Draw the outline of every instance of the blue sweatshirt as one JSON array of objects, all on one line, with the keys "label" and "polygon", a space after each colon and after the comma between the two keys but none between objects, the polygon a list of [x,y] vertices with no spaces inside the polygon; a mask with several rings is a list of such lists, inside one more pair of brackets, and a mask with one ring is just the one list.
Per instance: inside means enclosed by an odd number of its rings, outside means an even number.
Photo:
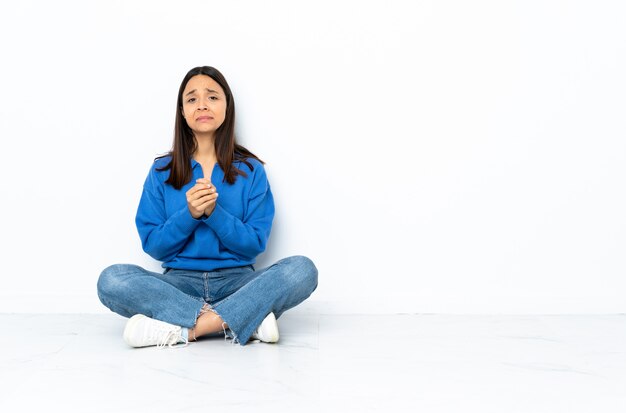
[{"label": "blue sweatshirt", "polygon": [[192,159],[192,180],[179,190],[165,183],[171,170],[161,171],[155,170],[168,164],[171,158],[167,156],[155,161],[145,181],[136,216],[136,224],[144,251],[155,259],[163,262],[161,267],[205,271],[254,264],[257,256],[265,250],[270,233],[275,210],[272,192],[263,166],[258,160],[251,158],[246,160],[253,165],[254,171],[241,161],[235,161],[232,165],[247,173],[247,177],[238,174],[235,184],[231,185],[224,181],[224,173],[219,164],[215,164],[210,179],[218,194],[215,208],[210,216],[194,220],[187,206],[186,193],[204,175],[201,164]]}]

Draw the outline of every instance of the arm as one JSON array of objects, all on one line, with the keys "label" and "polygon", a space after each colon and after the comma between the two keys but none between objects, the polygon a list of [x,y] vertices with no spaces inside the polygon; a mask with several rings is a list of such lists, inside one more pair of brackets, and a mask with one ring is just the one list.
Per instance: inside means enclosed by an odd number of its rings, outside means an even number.
[{"label": "arm", "polygon": [[201,220],[216,233],[221,243],[232,252],[248,259],[253,259],[265,250],[270,233],[275,211],[273,196],[264,169],[258,166],[248,197],[246,212],[243,221],[231,214],[217,203],[211,215]]},{"label": "arm", "polygon": [[156,172],[152,168],[144,184],[143,191],[135,219],[137,227],[144,251],[156,260],[166,261],[172,258],[182,250],[188,239],[192,234],[200,222],[192,217],[187,205],[167,218],[165,210],[165,204],[160,186],[161,184],[156,176]]}]

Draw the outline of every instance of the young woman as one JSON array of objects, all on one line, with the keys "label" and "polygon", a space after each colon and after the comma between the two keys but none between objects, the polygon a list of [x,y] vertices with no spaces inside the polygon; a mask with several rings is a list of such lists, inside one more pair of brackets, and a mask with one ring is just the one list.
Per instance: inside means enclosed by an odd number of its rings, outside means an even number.
[{"label": "young woman", "polygon": [[184,78],[179,88],[173,147],[168,154],[155,160],[146,179],[136,216],[136,223],[144,251],[163,263],[164,273],[150,272],[136,265],[118,264],[106,268],[100,275],[97,286],[100,300],[109,309],[129,319],[123,334],[125,340],[131,347],[159,346],[185,344],[207,334],[222,332],[243,346],[252,339],[270,343],[278,342],[279,336],[277,320],[282,313],[304,301],[317,287],[317,269],[310,259],[303,256],[287,257],[266,268],[257,270],[253,267],[256,257],[265,250],[275,212],[272,192],[261,159],[236,142],[234,130],[235,122],[235,102],[224,76],[214,68],[205,66],[191,69]]}]

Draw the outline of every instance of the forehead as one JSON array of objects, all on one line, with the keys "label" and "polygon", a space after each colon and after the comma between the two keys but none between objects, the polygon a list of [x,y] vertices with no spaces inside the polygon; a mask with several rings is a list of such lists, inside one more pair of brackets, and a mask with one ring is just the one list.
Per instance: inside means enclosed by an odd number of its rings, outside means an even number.
[{"label": "forehead", "polygon": [[188,82],[183,92],[183,95],[193,90],[197,90],[196,91],[208,89],[217,91],[223,94],[223,90],[219,84],[214,80],[210,77],[206,75],[194,75]]}]

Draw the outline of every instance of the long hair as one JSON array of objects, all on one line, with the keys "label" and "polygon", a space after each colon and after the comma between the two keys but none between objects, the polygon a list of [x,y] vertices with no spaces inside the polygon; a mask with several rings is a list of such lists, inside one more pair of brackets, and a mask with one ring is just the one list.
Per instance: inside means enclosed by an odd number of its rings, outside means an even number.
[{"label": "long hair", "polygon": [[233,165],[233,161],[243,161],[252,171],[254,167],[245,159],[253,158],[264,164],[264,162],[244,147],[238,144],[235,137],[235,103],[229,86],[223,75],[215,68],[208,66],[192,68],[184,78],[180,86],[178,94],[176,112],[173,144],[170,152],[155,159],[171,156],[171,161],[162,168],[157,168],[158,171],[170,170],[170,174],[165,183],[172,185],[175,189],[180,189],[191,180],[192,176],[191,160],[197,148],[197,143],[193,133],[183,116],[183,100],[182,95],[189,80],[195,75],[207,75],[217,82],[222,88],[226,96],[227,105],[225,119],[221,126],[215,131],[215,151],[218,163],[224,172],[224,179],[231,185],[235,183],[238,175],[248,177],[246,173]]}]

